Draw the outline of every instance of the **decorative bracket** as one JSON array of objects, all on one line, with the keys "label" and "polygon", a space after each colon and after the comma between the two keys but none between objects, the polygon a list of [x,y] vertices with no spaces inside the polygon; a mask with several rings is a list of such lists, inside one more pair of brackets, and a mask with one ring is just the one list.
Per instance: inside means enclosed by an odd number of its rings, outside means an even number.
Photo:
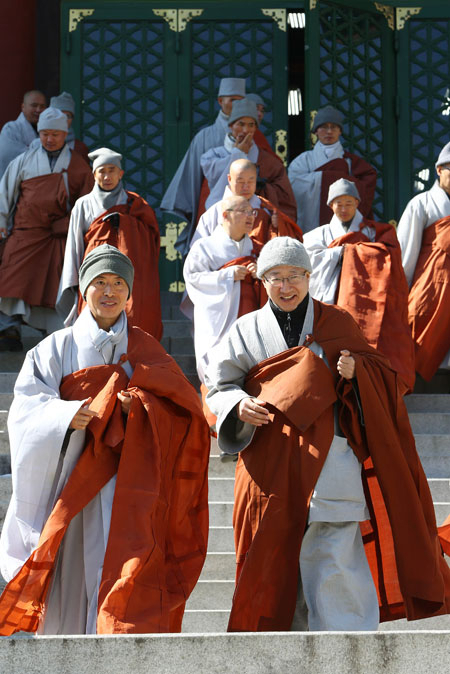
[{"label": "decorative bracket", "polygon": [[374,2],[375,6],[377,10],[383,14],[387,20],[388,26],[391,30],[395,30],[395,11],[393,7],[381,4],[382,3]]},{"label": "decorative bracket", "polygon": [[[312,129],[312,127],[315,117],[317,113],[317,110],[311,110],[310,113],[310,129]],[[312,146],[316,145],[317,139],[317,135],[311,131],[310,132],[310,137]]]},{"label": "decorative bracket", "polygon": [[185,283],[180,281],[175,281],[170,284],[168,288],[169,292],[177,292],[177,293],[186,291],[185,290]]},{"label": "decorative bracket", "polygon": [[154,14],[163,18],[168,24],[171,31],[178,32],[184,31],[188,22],[193,18],[202,14],[204,10],[202,9],[153,9]]},{"label": "decorative bracket", "polygon": [[397,7],[396,10],[396,30],[402,30],[406,22],[411,16],[419,14],[422,9],[421,7],[405,7],[401,8]]},{"label": "decorative bracket", "polygon": [[85,17],[90,16],[94,13],[94,9],[69,9],[69,32],[72,32],[76,30],[78,25]]},{"label": "decorative bracket", "polygon": [[283,162],[286,167],[287,163],[287,130],[280,129],[275,131],[275,151],[278,156]]},{"label": "decorative bracket", "polygon": [[318,0],[310,0],[309,6],[310,10],[314,10],[317,6]]},{"label": "decorative bracket", "polygon": [[179,223],[171,222],[167,222],[165,230],[165,235],[161,237],[160,243],[161,247],[165,247],[165,260],[174,261],[177,259],[181,259],[180,253],[176,250],[175,245],[179,235],[187,224],[188,222],[184,221]]},{"label": "decorative bracket", "polygon": [[269,17],[273,19],[277,23],[278,27],[281,31],[286,32],[287,21],[286,20],[286,9],[261,9],[261,11],[264,15]]}]

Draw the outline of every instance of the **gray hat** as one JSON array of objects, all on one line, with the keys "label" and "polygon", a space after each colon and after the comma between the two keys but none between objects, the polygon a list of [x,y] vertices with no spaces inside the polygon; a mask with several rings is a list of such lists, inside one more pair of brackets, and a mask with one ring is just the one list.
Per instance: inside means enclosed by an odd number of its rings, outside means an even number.
[{"label": "gray hat", "polygon": [[320,125],[327,123],[333,123],[339,126],[342,131],[344,117],[340,111],[330,105],[328,105],[323,108],[319,109],[315,116],[312,127],[312,131],[315,132]]},{"label": "gray hat", "polygon": [[68,133],[68,121],[66,115],[61,110],[51,107],[49,107],[40,114],[37,126],[38,132],[45,130],[60,130]]},{"label": "gray hat", "polygon": [[450,165],[450,143],[449,141],[442,149],[440,153],[437,161],[435,165],[436,168],[441,165],[449,163]]},{"label": "gray hat", "polygon": [[229,126],[239,119],[243,117],[250,117],[254,119],[258,125],[258,115],[256,103],[254,101],[247,98],[242,99],[233,101],[232,106],[232,110],[228,120],[228,124]]},{"label": "gray hat", "polygon": [[106,165],[114,165],[121,169],[122,168],[121,163],[122,155],[108,148],[103,147],[89,153],[88,156],[93,162],[93,171],[95,171],[98,167]]},{"label": "gray hat", "polygon": [[220,81],[218,96],[245,96],[245,79],[239,78],[230,77],[228,78],[222,78]]},{"label": "gray hat", "polygon": [[351,196],[355,198],[360,202],[361,200],[358,190],[354,182],[341,178],[330,185],[329,190],[327,204],[329,207],[331,203],[337,197],[346,195]]},{"label": "gray hat", "polygon": [[287,265],[302,268],[311,273],[312,269],[311,262],[305,247],[300,241],[288,236],[280,236],[272,239],[265,244],[262,249],[257,261],[257,276],[261,279],[265,273],[274,267],[281,265]]},{"label": "gray hat", "polygon": [[75,112],[75,102],[71,94],[67,92],[62,92],[59,96],[55,96],[51,97],[50,102],[50,107],[58,109],[62,111],[70,111],[74,116]]},{"label": "gray hat", "polygon": [[94,248],[85,258],[79,270],[79,286],[82,297],[84,298],[87,290],[92,281],[100,275],[108,273],[115,274],[124,279],[128,286],[129,290],[128,298],[132,291],[134,276],[134,268],[130,259],[115,247],[108,244],[103,244]]},{"label": "gray hat", "polygon": [[247,93],[246,96],[246,98],[254,101],[257,105],[261,105],[265,106],[266,105],[263,99],[258,94],[254,93]]}]

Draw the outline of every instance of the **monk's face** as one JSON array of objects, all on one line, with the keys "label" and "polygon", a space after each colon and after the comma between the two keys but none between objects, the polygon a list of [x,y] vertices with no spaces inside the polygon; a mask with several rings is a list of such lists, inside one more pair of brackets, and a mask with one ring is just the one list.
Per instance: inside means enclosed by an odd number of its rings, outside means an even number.
[{"label": "monk's face", "polygon": [[46,102],[46,98],[42,93],[38,92],[29,92],[25,97],[21,109],[27,121],[36,126],[40,115],[43,110],[47,107]]},{"label": "monk's face", "polygon": [[125,172],[117,166],[111,164],[98,167],[94,172],[94,178],[100,188],[106,191],[111,191],[115,189]]},{"label": "monk's face", "polygon": [[223,113],[228,116],[230,115],[232,109],[232,105],[233,101],[242,99],[244,97],[236,94],[231,96],[221,96],[217,99],[221,108]]},{"label": "monk's face", "polygon": [[48,151],[51,152],[58,151],[64,146],[67,135],[67,132],[60,130],[41,130],[39,134],[42,146]]},{"label": "monk's face", "polygon": [[115,324],[126,304],[129,293],[128,285],[124,279],[117,275],[109,273],[104,273],[95,278],[88,287],[86,294],[86,300],[92,315],[100,328],[108,331],[111,326]]},{"label": "monk's face", "polygon": [[355,197],[348,195],[344,195],[334,199],[331,203],[330,206],[334,214],[338,217],[341,222],[348,222],[352,220],[356,213],[357,207],[358,209],[359,201]]},{"label": "monk's face", "polygon": [[73,121],[73,117],[74,117],[71,111],[62,110],[64,111],[62,112],[66,115],[69,129],[70,129],[71,126]]},{"label": "monk's face", "polygon": [[232,135],[237,143],[241,143],[249,133],[252,137],[257,129],[256,120],[251,117],[247,117],[245,116],[237,120],[229,127]]},{"label": "monk's face", "polygon": [[254,222],[256,214],[256,210],[253,210],[249,202],[243,202],[235,207],[224,212],[223,215],[224,228],[232,239],[239,242],[246,234],[250,234],[254,226]]},{"label": "monk's face", "polygon": [[241,170],[235,170],[232,165],[230,168],[230,173],[228,176],[228,180],[230,188],[234,195],[238,196],[242,196],[249,200],[255,194],[257,177],[256,174],[256,170],[251,169]]},{"label": "monk's face", "polygon": [[263,278],[263,283],[269,298],[281,309],[286,312],[291,312],[301,303],[308,293],[309,287],[309,272],[302,268],[288,265],[278,265],[267,271]]},{"label": "monk's face", "polygon": [[436,168],[439,178],[439,183],[441,188],[450,196],[450,165],[443,165]]},{"label": "monk's face", "polygon": [[325,123],[317,128],[315,132],[320,142],[325,145],[330,145],[335,143],[339,140],[341,133],[341,129],[339,125],[332,123]]}]

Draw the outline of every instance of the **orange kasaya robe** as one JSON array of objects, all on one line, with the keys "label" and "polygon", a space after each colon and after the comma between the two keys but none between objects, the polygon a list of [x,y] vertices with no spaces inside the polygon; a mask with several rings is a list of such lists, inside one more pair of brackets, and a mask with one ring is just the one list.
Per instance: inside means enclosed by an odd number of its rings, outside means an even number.
[{"label": "orange kasaya robe", "polygon": [[[450,570],[442,556],[437,534],[434,509],[426,478],[418,457],[405,406],[397,384],[397,376],[381,355],[369,347],[351,317],[333,307],[315,301],[313,334],[307,337],[308,343],[315,341],[323,348],[330,367],[305,346],[289,349],[259,363],[247,375],[245,389],[250,395],[264,399],[271,414],[271,424],[257,429],[250,445],[240,453],[236,473],[233,521],[237,559],[237,579],[228,631],[284,631],[290,629],[296,604],[300,549],[312,492],[326,458],[334,433],[333,405],[338,399],[340,425],[356,455],[363,464],[363,481],[371,519],[361,524],[365,549],[378,595],[382,622],[405,617],[411,620],[450,612]],[[360,421],[360,413],[352,382],[334,376],[341,349],[349,349],[356,362],[356,373],[364,425]]]},{"label": "orange kasaya robe", "polygon": [[362,232],[350,232],[334,240],[329,247],[345,245],[336,304],[345,309],[351,314],[361,329],[368,343],[389,358],[392,368],[399,374],[405,385],[405,390],[413,390],[415,377],[414,350],[407,314],[408,287],[401,260],[401,252],[395,230],[392,225],[364,219],[359,227],[369,226],[375,229],[375,241],[371,242]]},{"label": "orange kasaya robe", "polygon": [[[160,341],[163,330],[161,315],[160,288],[158,265],[160,248],[160,237],[158,225],[154,211],[143,198],[132,192],[127,191],[128,197],[127,203],[111,207],[94,220],[84,236],[85,246],[84,258],[96,246],[107,243],[116,247],[130,258],[135,270],[133,292],[125,308],[130,324],[139,327]],[[78,312],[80,314],[86,303],[79,293]],[[113,213],[120,214],[116,225]]]},{"label": "orange kasaya robe", "polygon": [[5,244],[0,270],[0,297],[10,297],[24,300],[28,305],[54,308],[63,264],[66,240],[69,225],[70,211],[67,204],[68,198],[72,208],[77,199],[92,190],[94,179],[90,168],[79,154],[73,151],[67,171],[69,191],[69,198],[66,191],[63,173],[51,173],[21,181],[20,192],[14,217],[14,226]]},{"label": "orange kasaya robe", "polygon": [[450,347],[450,314],[449,310],[450,292],[450,217],[446,216],[424,229],[421,250],[416,265],[415,271],[409,295],[409,320],[415,347],[415,363],[416,371],[426,380],[431,380]]},{"label": "orange kasaya robe", "polygon": [[[17,574],[7,585],[0,599],[0,635],[7,636],[21,630],[35,633],[42,614],[63,536],[73,517],[85,507],[113,475],[117,474],[110,529],[98,599],[97,634],[124,633],[180,632],[185,603],[199,576],[206,554],[208,530],[207,475],[209,452],[209,434],[196,393],[174,361],[154,339],[137,328],[129,327],[128,359],[135,370],[130,381],[120,364],[90,367],[66,376],[61,385],[61,399],[78,400],[93,396],[92,407],[100,417],[92,419],[86,432],[85,448],[60,495],[42,531],[38,546]],[[116,392],[126,387],[132,396],[131,408],[125,424]]]},{"label": "orange kasaya robe", "polygon": [[[355,182],[361,198],[358,208],[364,217],[373,219],[372,205],[375,193],[377,173],[375,168],[363,159],[354,154],[345,151],[342,158],[334,159],[322,165],[315,170],[322,173],[320,201],[319,226],[329,223],[333,215],[331,208],[327,205],[329,188],[332,183],[341,178]],[[350,162],[351,170],[349,167]]]}]

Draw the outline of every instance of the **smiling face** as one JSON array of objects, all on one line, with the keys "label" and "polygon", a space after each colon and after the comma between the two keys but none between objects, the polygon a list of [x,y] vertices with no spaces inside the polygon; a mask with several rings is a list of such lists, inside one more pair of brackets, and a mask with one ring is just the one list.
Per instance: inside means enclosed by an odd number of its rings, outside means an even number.
[{"label": "smiling face", "polygon": [[108,331],[111,326],[116,322],[125,306],[129,295],[129,289],[127,284],[123,278],[117,275],[109,273],[105,273],[96,277],[88,287],[86,293],[86,300],[92,315],[100,328]]},{"label": "smiling face", "polygon": [[54,152],[60,150],[64,146],[67,135],[67,132],[60,130],[43,129],[39,133],[41,143],[45,150],[50,152]]},{"label": "smiling face", "polygon": [[232,135],[237,143],[241,143],[244,139],[247,134],[251,134],[252,137],[257,129],[256,120],[251,117],[244,116],[238,119],[229,127]]},{"label": "smiling face", "polygon": [[125,172],[117,166],[112,164],[105,164],[107,165],[99,166],[94,172],[94,178],[100,188],[106,191],[112,191],[118,184]]},{"label": "smiling face", "polygon": [[23,101],[21,109],[27,121],[34,125],[37,124],[40,114],[46,107],[46,98],[41,92],[35,91],[31,91],[26,94]]},{"label": "smiling face", "polygon": [[[306,296],[309,289],[309,272],[302,268],[288,265],[278,265],[266,272],[263,278],[263,284],[269,298],[281,309],[286,312],[290,312],[296,309]],[[280,279],[284,279],[281,286],[277,287],[271,284],[267,279]],[[287,280],[287,279],[294,276],[298,277],[294,283]]]},{"label": "smiling face", "polygon": [[318,127],[315,132],[320,142],[325,145],[330,145],[336,143],[339,139],[341,135],[341,129],[339,125],[332,123],[325,123]]},{"label": "smiling face", "polygon": [[359,201],[355,197],[348,195],[343,195],[338,197],[337,197],[331,202],[330,207],[335,215],[338,217],[341,222],[348,222],[352,220],[356,213],[357,207],[358,209]]}]

